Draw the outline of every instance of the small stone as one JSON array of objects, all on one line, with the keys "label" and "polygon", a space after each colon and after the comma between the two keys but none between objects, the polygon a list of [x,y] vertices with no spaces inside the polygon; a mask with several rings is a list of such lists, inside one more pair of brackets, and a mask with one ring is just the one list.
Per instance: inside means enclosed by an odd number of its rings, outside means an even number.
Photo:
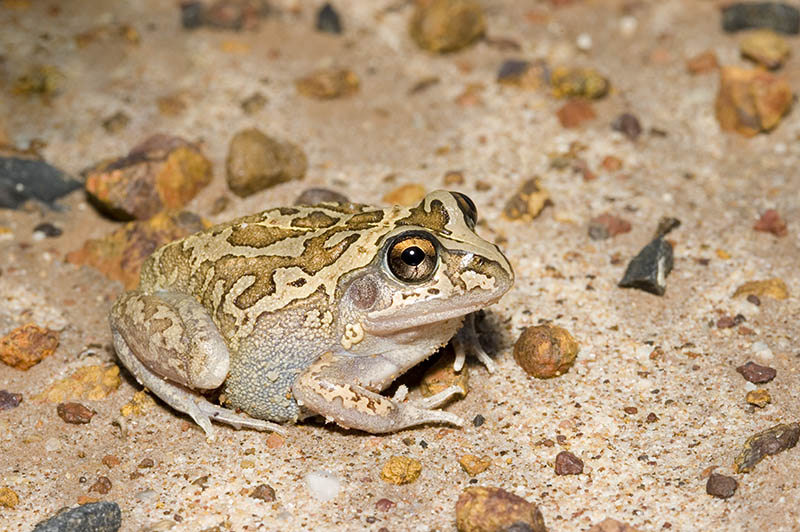
[{"label": "small stone", "polygon": [[467,395],[469,391],[469,374],[466,366],[457,372],[454,369],[455,354],[452,347],[447,347],[445,351],[425,373],[422,378],[420,384],[420,390],[425,397],[429,397],[443,391],[451,386],[458,386],[462,391],[462,397]]},{"label": "small stone", "polygon": [[607,518],[602,521],[592,526],[587,532],[639,532],[639,530],[626,523],[611,518]]},{"label": "small stone", "polygon": [[140,269],[145,260],[160,246],[202,230],[210,226],[209,222],[194,214],[186,211],[172,212],[162,211],[148,220],[130,222],[102,238],[87,240],[81,249],[66,254],[66,261],[76,265],[88,265],[94,267],[110,279],[119,280],[130,290],[138,286]]},{"label": "small stone", "polygon": [[332,473],[325,471],[319,470],[307,473],[304,477],[306,487],[310,494],[316,499],[321,502],[325,502],[336,497],[341,489],[341,482],[337,476]]},{"label": "small stone", "polygon": [[378,511],[386,512],[396,507],[396,503],[389,499],[385,498],[381,498],[376,502],[375,506]]},{"label": "small stone", "polygon": [[447,187],[460,186],[464,184],[465,180],[463,172],[459,171],[449,171],[444,174],[443,180],[443,185]]},{"label": "small stone", "polygon": [[266,438],[266,444],[267,448],[272,449],[276,449],[282,446],[285,442],[284,438],[280,435],[273,432]]},{"label": "small stone", "polygon": [[483,416],[479,414],[474,417],[474,418],[472,422],[473,424],[476,428],[481,426],[484,424],[485,420],[484,416]]},{"label": "small stone", "polygon": [[29,200],[35,200],[53,208],[56,200],[77,189],[82,188],[82,183],[72,178],[61,170],[49,164],[37,156],[28,152],[24,152],[11,148],[0,146],[0,209],[19,209]]},{"label": "small stone", "polygon": [[339,14],[330,3],[326,3],[318,10],[316,17],[316,29],[319,31],[334,34],[342,34],[342,26]]},{"label": "small stone", "polygon": [[729,316],[722,316],[716,323],[716,327],[720,329],[731,328],[737,325],[736,324],[733,318]]},{"label": "small stone", "polygon": [[623,166],[622,160],[617,157],[609,155],[603,158],[601,162],[601,167],[605,170],[611,172],[615,172],[620,170]]},{"label": "small stone", "polygon": [[195,29],[203,25],[204,5],[202,1],[185,0],[180,3],[181,15],[181,24],[184,29]]},{"label": "small stone", "polygon": [[59,236],[63,233],[62,229],[48,222],[44,222],[37,225],[34,229],[34,233],[39,233],[47,238],[54,238]]},{"label": "small stone", "polygon": [[116,390],[121,383],[118,366],[111,364],[109,365],[93,365],[80,368],[67,377],[52,384],[33,398],[52,403],[60,403],[69,401],[84,400],[94,401],[103,399]]},{"label": "small stone", "polygon": [[549,193],[542,187],[538,178],[534,177],[524,182],[506,204],[503,211],[503,216],[509,220],[517,220],[525,222],[530,222],[539,215],[546,205],[551,204]]},{"label": "small stone", "polygon": [[186,110],[187,106],[182,95],[180,94],[172,94],[160,97],[156,101],[159,113],[163,116],[168,117],[174,117],[179,116]]},{"label": "small stone", "polygon": [[486,457],[480,458],[477,456],[469,454],[465,454],[459,459],[459,463],[463,470],[471,477],[473,477],[489,468],[492,462],[490,458]]},{"label": "small stone", "polygon": [[800,11],[787,4],[775,2],[741,2],[728,5],[722,11],[722,27],[725,32],[735,32],[740,30],[756,28],[768,28],[784,34],[797,34],[800,29]]},{"label": "small stone", "polygon": [[510,531],[547,532],[543,517],[538,507],[522,498],[497,487],[468,487],[461,493],[456,504],[456,524],[458,532],[495,532]]},{"label": "small stone", "polygon": [[746,395],[746,399],[747,403],[751,404],[760,408],[764,408],[765,406],[771,403],[771,396],[767,390],[763,389],[759,389],[750,391]]},{"label": "small stone", "polygon": [[762,232],[768,232],[778,237],[783,237],[788,235],[788,230],[786,222],[785,222],[777,211],[773,209],[767,209],[762,215],[753,228],[754,230]]},{"label": "small stone", "polygon": [[15,491],[8,487],[0,487],[0,507],[3,507],[13,509],[19,502],[19,497]]},{"label": "small stone", "polygon": [[382,199],[382,202],[392,205],[412,206],[417,204],[425,197],[426,193],[425,186],[418,184],[405,184],[385,194]]},{"label": "small stone", "polygon": [[567,451],[560,451],[556,457],[555,464],[555,473],[558,475],[575,475],[583,473],[584,464],[583,461],[573,454]]},{"label": "small stone", "polygon": [[114,468],[122,462],[114,455],[109,454],[104,456],[101,460],[102,463],[110,469]]},{"label": "small stone", "polygon": [[590,220],[588,230],[589,237],[594,240],[602,240],[631,231],[631,224],[627,221],[609,213],[605,213]]},{"label": "small stone", "polygon": [[281,142],[267,136],[257,129],[253,128],[240,131],[234,135],[230,143],[226,163],[228,185],[232,192],[240,197],[246,197],[263,190],[285,182],[302,179],[305,175],[308,163],[306,156],[300,147],[288,142]]},{"label": "small stone", "polygon": [[112,484],[109,478],[105,476],[100,476],[94,484],[89,488],[88,492],[96,492],[100,494],[106,494],[110,492],[112,488]]},{"label": "small stone", "polygon": [[612,129],[622,133],[632,141],[636,141],[642,132],[642,127],[637,117],[630,113],[622,113],[612,123]]},{"label": "small stone", "polygon": [[638,409],[637,408],[632,406],[627,406],[629,407],[624,407],[623,410],[626,413],[630,415],[633,415],[638,413]]},{"label": "small stone", "polygon": [[542,61],[531,62],[522,60],[511,59],[503,62],[498,71],[497,78],[497,82],[504,85],[515,86],[524,89],[532,90],[543,86],[547,81],[547,65]]},{"label": "small stone", "polygon": [[155,400],[144,390],[135,393],[131,400],[120,408],[120,414],[125,417],[134,416],[143,416],[155,406]]},{"label": "small stone", "polygon": [[790,54],[791,49],[785,39],[773,31],[768,29],[763,29],[751,32],[742,39],[739,44],[742,56],[755,62],[769,69],[776,69],[781,67]]},{"label": "small stone", "polygon": [[266,484],[260,484],[250,493],[249,497],[261,500],[265,502],[272,502],[276,500],[276,496],[275,491],[272,487]]},{"label": "small stone", "polygon": [[766,279],[768,280],[746,282],[738,287],[733,295],[734,298],[742,296],[748,296],[753,295],[757,297],[768,297],[779,300],[783,300],[789,297],[788,290],[784,281],[779,278]]},{"label": "small stone", "polygon": [[267,98],[260,92],[255,92],[244,100],[240,104],[244,113],[248,115],[252,115],[258,112],[266,106],[267,102]]},{"label": "small stone", "polygon": [[32,532],[117,532],[121,526],[122,521],[120,507],[115,502],[88,502],[74,508],[61,510],[52,517],[37,524]]},{"label": "small stone", "polygon": [[647,416],[645,420],[647,423],[653,423],[658,421],[659,419],[657,415],[652,412],[647,415]]},{"label": "small stone", "polygon": [[557,67],[551,72],[550,81],[553,93],[556,97],[563,98],[577,98],[598,99],[603,97],[608,94],[610,87],[610,81],[595,70],[588,68],[577,68]]},{"label": "small stone", "polygon": [[144,468],[152,468],[156,465],[155,464],[154,460],[150,458],[145,458],[140,461],[140,462],[137,467],[141,469]]},{"label": "small stone", "polygon": [[722,130],[733,131],[748,137],[753,136],[760,132],[768,132],[775,128],[783,117],[790,109],[793,97],[792,90],[786,79],[760,69],[747,69],[729,66],[720,70],[720,83],[715,103],[715,115]]},{"label": "small stone", "polygon": [[756,306],[760,306],[761,302],[759,297],[755,295],[751,294],[746,297],[747,301],[752,304]]},{"label": "small stone", "polygon": [[462,107],[469,107],[483,104],[482,101],[481,95],[485,88],[485,85],[481,83],[468,83],[463,90],[455,99],[455,103]]},{"label": "small stone", "polygon": [[28,67],[26,73],[17,78],[13,86],[13,92],[20,95],[33,96],[38,95],[46,98],[52,96],[58,92],[64,83],[66,77],[56,66],[36,64]]},{"label": "small stone", "polygon": [[785,450],[795,447],[800,437],[800,423],[795,422],[790,424],[779,424],[765,431],[752,436],[746,441],[742,450],[735,460],[736,473],[743,473],[750,472],[765,456],[777,454]]},{"label": "small stone", "polygon": [[87,174],[85,188],[93,202],[106,214],[118,220],[148,219],[165,209],[178,209],[195,197],[200,190],[209,184],[212,178],[211,162],[205,158],[196,146],[178,137],[159,134],[152,136],[132,149],[126,156],[102,161],[89,170]]},{"label": "small stone", "polygon": [[[269,5],[266,0],[219,0],[206,8],[202,8],[201,20],[202,24],[213,28],[236,31],[257,29],[260,19],[268,15],[269,11]],[[183,21],[189,18],[181,16]],[[193,23],[194,19],[189,21]]]},{"label": "small stone", "polygon": [[348,69],[336,68],[318,69],[307,76],[300,78],[295,81],[295,85],[298,92],[307,97],[324,100],[345,97],[355,94],[358,90],[360,85],[360,81],[357,75]]},{"label": "small stone", "polygon": [[687,60],[686,65],[688,72],[693,75],[704,74],[715,70],[719,68],[718,60],[716,55],[713,51],[707,50]]},{"label": "small stone", "polygon": [[745,364],[736,368],[736,371],[742,375],[747,381],[756,384],[764,384],[769,382],[775,378],[778,372],[773,368],[767,366],[763,366],[750,361]]},{"label": "small stone", "polygon": [[297,198],[294,203],[296,205],[315,205],[323,203],[345,204],[349,203],[349,199],[344,195],[338,192],[324,188],[309,188],[302,192]]},{"label": "small stone", "polygon": [[392,456],[384,465],[380,474],[381,479],[389,483],[400,485],[414,482],[420,476],[422,469],[421,463],[416,459],[400,456]]},{"label": "small stone", "polygon": [[120,110],[102,121],[102,125],[106,132],[110,134],[114,134],[117,133],[126,127],[130,122],[130,117],[125,113]]},{"label": "small stone", "polygon": [[28,323],[13,330],[0,339],[0,361],[19,370],[28,370],[45,358],[53,354],[59,344],[59,336],[57,332]]},{"label": "small stone", "polygon": [[623,277],[618,286],[626,288],[636,288],[660,296],[665,293],[666,286],[665,281],[673,266],[673,253],[672,244],[660,237],[653,240],[638,253],[630,262]]},{"label": "small stone", "polygon": [[596,118],[596,114],[591,104],[583,99],[572,99],[559,108],[556,114],[563,128],[576,128],[585,122]]},{"label": "small stone", "polygon": [[409,32],[411,37],[420,48],[437,53],[444,53],[456,51],[468,46],[484,35],[486,31],[486,21],[483,9],[479,1],[473,0],[432,0],[424,2],[417,2],[409,24]]},{"label": "small stone", "polygon": [[681,225],[681,221],[677,218],[664,216],[666,217],[660,217],[657,228],[654,235],[654,238],[664,237],[669,233]]},{"label": "small stone", "polygon": [[66,403],[58,403],[57,410],[58,415],[64,422],[72,424],[86,424],[90,422],[92,418],[96,413],[83,405],[75,402],[70,402]]},{"label": "small stone", "polygon": [[0,390],[0,411],[12,409],[17,407],[21,403],[22,399],[22,394],[16,393],[12,393],[5,390]]},{"label": "small stone", "polygon": [[712,472],[707,481],[706,488],[706,492],[710,495],[723,499],[727,499],[733,496],[738,486],[738,484],[735,478]]},{"label": "small stone", "polygon": [[574,362],[580,349],[579,345],[568,331],[560,327],[549,325],[540,325],[526,328],[515,343],[513,353],[514,358],[518,365],[527,373],[537,378],[550,378],[559,376],[567,372]]}]

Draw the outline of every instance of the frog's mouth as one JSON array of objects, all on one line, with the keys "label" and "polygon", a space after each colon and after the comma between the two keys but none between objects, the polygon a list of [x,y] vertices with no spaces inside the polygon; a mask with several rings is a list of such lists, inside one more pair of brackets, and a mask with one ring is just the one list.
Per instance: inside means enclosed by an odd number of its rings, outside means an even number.
[{"label": "frog's mouth", "polygon": [[[368,313],[362,324],[366,332],[378,336],[384,336],[411,329],[452,320],[482,309],[496,302],[496,300],[487,301],[483,300],[470,305],[461,305],[455,308],[452,302],[443,301],[429,306],[424,310],[412,306],[402,309],[390,309]],[[391,312],[391,316],[384,313]]]}]

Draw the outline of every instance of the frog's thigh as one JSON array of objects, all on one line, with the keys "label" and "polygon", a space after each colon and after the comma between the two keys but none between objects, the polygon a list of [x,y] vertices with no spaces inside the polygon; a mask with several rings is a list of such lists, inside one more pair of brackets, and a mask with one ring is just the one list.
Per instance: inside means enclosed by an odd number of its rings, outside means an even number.
[{"label": "frog's thigh", "polygon": [[432,410],[394,401],[357,384],[357,373],[360,365],[357,357],[340,356],[329,352],[325,354],[299,375],[293,386],[293,394],[300,405],[346,428],[354,428],[372,433],[387,433],[426,423],[449,423],[459,426],[463,425],[463,420],[456,415],[439,410]]}]

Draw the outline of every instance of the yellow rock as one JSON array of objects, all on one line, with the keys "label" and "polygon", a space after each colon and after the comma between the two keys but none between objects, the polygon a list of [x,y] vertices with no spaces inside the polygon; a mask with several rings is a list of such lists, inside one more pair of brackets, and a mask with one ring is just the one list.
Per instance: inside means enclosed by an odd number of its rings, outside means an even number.
[{"label": "yellow rock", "polygon": [[466,454],[459,459],[459,463],[464,471],[470,476],[472,477],[486,470],[491,464],[491,460],[487,457],[480,458],[474,455]]},{"label": "yellow rock", "polygon": [[353,72],[347,69],[339,69],[331,68],[318,70],[302,78],[296,79],[295,84],[296,88],[299,93],[305,96],[316,99],[331,99],[350,96],[358,91],[360,85],[360,81],[357,75]]},{"label": "yellow rock", "polygon": [[537,217],[544,208],[546,206],[551,203],[549,193],[542,187],[538,178],[531,178],[522,184],[515,194],[509,199],[503,211],[503,216],[510,220],[530,221]]},{"label": "yellow rock", "polygon": [[768,391],[764,389],[758,389],[748,392],[746,395],[746,401],[750,404],[754,405],[760,408],[762,408],[771,403],[771,397]]},{"label": "yellow rock", "polygon": [[744,37],[740,43],[740,51],[743,57],[750,59],[763,66],[769,69],[777,69],[782,65],[791,52],[791,48],[785,39],[772,30],[766,29],[761,29],[749,33]]},{"label": "yellow rock", "polygon": [[392,456],[388,462],[384,466],[380,474],[381,479],[390,483],[400,485],[414,482],[420,475],[422,468],[420,462],[414,459],[400,456]]},{"label": "yellow rock", "polygon": [[103,399],[113,392],[117,390],[121,382],[118,365],[93,365],[80,368],[68,377],[52,384],[34,398],[53,403],[82,399],[87,400],[98,400]]},{"label": "yellow rock", "polygon": [[779,278],[773,278],[771,279],[756,281],[751,281],[743,284],[737,288],[733,296],[734,298],[739,297],[746,297],[750,295],[754,295],[760,297],[770,297],[779,300],[785,300],[789,295],[787,287],[784,281]]},{"label": "yellow rock", "polygon": [[10,488],[6,487],[2,487],[0,490],[0,507],[4,507],[13,509],[19,502],[19,498],[17,494]]},{"label": "yellow rock", "polygon": [[474,42],[486,32],[486,20],[481,4],[475,0],[432,0],[421,2],[416,2],[417,6],[411,18],[409,26],[409,34],[420,48],[437,53],[445,53],[455,51],[463,48]]},{"label": "yellow rock", "polygon": [[145,389],[135,393],[131,400],[120,408],[120,414],[126,417],[133,416],[140,416],[145,414],[150,411],[155,404],[155,402]]}]

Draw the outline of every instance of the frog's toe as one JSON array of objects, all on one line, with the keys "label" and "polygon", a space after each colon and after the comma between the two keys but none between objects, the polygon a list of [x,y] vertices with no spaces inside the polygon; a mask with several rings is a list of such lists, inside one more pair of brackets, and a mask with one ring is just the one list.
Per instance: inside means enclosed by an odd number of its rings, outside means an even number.
[{"label": "frog's toe", "polygon": [[476,328],[474,313],[466,316],[463,326],[457,334],[452,340],[455,355],[454,370],[459,373],[463,367],[467,354],[475,356],[486,368],[489,373],[494,373],[497,369],[497,365],[483,348],[481,345]]},{"label": "frog's toe", "polygon": [[463,396],[465,394],[464,389],[457,385],[453,385],[433,395],[417,401],[413,402],[413,406],[427,410],[437,408],[447,402],[448,400],[457,395]]},{"label": "frog's toe", "polygon": [[[253,418],[246,415],[236,413],[235,411],[218,406],[206,401],[197,404],[206,420],[210,419],[214,421],[227,424],[236,429],[247,428],[262,431],[276,432],[284,436],[288,434],[285,428],[275,423],[264,420]],[[203,426],[196,418],[194,419]]]}]

